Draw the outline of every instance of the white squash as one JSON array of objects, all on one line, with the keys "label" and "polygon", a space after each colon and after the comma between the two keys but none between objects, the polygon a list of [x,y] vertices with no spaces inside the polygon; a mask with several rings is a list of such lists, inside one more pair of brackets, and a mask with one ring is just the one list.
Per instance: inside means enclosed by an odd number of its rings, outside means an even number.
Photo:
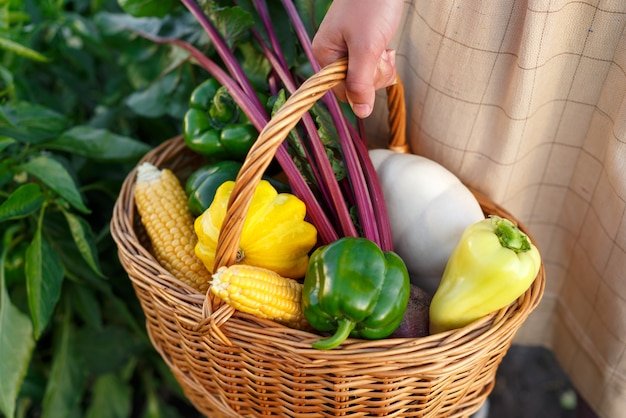
[{"label": "white squash", "polygon": [[437,162],[418,155],[398,153],[387,149],[372,149],[369,154],[379,178],[388,211],[395,252],[405,261],[413,283],[432,294],[438,285],[447,261],[465,229],[476,222],[485,218],[480,205],[469,189],[451,172]]}]

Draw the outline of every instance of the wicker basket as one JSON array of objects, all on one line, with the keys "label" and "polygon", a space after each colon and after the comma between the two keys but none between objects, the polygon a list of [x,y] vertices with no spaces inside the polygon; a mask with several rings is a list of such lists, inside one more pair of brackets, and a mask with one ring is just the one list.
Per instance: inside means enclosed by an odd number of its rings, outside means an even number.
[{"label": "wicker basket", "polygon": [[[385,339],[372,341],[349,339],[337,349],[322,351],[310,347],[319,336],[238,312],[179,282],[158,263],[150,252],[149,242],[137,217],[133,197],[135,169],[126,179],[115,207],[111,227],[112,234],[118,246],[120,259],[131,280],[146,316],[147,328],[151,341],[173,372],[189,399],[199,411],[211,418],[247,416],[332,417],[382,416],[387,417],[467,417],[478,410],[493,388],[497,368],[508,349],[516,332],[541,299],[546,281],[543,267],[529,290],[510,306],[460,329],[422,338]],[[266,126],[240,172],[233,195],[237,198],[230,207],[218,250],[220,265],[230,264],[236,252],[241,219],[256,183],[287,133],[320,97],[345,77],[346,66],[343,60],[328,67],[306,81]],[[200,163],[200,159],[188,150],[179,136],[164,143],[143,158],[160,167],[169,167],[183,178]],[[476,194],[485,214],[496,214],[514,220],[511,214],[481,195]],[[390,126],[403,132],[403,115],[390,106]]]}]

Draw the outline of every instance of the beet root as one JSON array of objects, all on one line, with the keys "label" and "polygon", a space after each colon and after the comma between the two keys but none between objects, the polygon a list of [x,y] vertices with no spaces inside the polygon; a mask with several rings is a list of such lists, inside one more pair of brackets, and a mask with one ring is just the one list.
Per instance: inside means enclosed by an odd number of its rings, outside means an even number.
[{"label": "beet root", "polygon": [[410,295],[406,311],[403,320],[399,326],[389,338],[417,338],[429,335],[429,308],[432,297],[428,292],[411,283],[411,288]]}]

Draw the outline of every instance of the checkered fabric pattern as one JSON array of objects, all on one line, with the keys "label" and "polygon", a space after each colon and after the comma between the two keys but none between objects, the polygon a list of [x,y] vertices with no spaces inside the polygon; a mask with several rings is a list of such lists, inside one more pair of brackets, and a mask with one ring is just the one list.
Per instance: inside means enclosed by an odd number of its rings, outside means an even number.
[{"label": "checkered fabric pattern", "polygon": [[[412,151],[440,162],[466,182],[506,208],[528,227],[542,251],[547,274],[547,288],[541,303],[516,336],[517,344],[538,344],[550,347],[575,386],[600,417],[614,418],[626,412],[626,0],[436,0],[406,0],[403,24],[392,46],[397,49],[398,70],[405,86],[408,116],[407,135]],[[386,116],[384,92],[380,94],[374,114],[365,121],[373,145],[383,145],[377,138],[385,138]]]}]

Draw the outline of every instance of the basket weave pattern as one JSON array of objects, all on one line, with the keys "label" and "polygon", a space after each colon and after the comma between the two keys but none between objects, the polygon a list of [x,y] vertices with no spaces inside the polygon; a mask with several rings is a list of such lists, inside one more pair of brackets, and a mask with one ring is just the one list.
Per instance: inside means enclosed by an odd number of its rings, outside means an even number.
[{"label": "basket weave pattern", "polygon": [[[197,409],[208,417],[269,416],[307,417],[364,416],[407,417],[467,417],[478,410],[493,388],[497,368],[522,323],[540,301],[545,285],[545,275],[543,267],[529,290],[510,306],[460,329],[421,338],[386,339],[370,341],[349,339],[336,349],[325,351],[313,349],[311,345],[319,336],[236,311],[178,281],[157,263],[150,251],[149,242],[138,218],[133,198],[135,174],[133,169],[124,183],[114,211],[110,230],[118,246],[119,257],[131,280],[146,317],[147,330],[151,341],[173,372],[187,396]],[[340,63],[315,75],[305,82],[266,126],[244,164],[233,192],[234,200],[220,237],[218,265],[230,264],[238,243],[238,225],[246,209],[246,201],[287,133],[315,101],[345,77],[345,63]],[[181,137],[176,137],[154,149],[143,158],[161,168],[170,168],[182,179],[202,161],[186,148]],[[510,214],[480,194],[475,194],[486,214],[495,214],[516,221]],[[390,105],[390,127],[400,124],[403,137],[403,117]],[[403,145],[390,141],[390,149],[402,149]]]}]

